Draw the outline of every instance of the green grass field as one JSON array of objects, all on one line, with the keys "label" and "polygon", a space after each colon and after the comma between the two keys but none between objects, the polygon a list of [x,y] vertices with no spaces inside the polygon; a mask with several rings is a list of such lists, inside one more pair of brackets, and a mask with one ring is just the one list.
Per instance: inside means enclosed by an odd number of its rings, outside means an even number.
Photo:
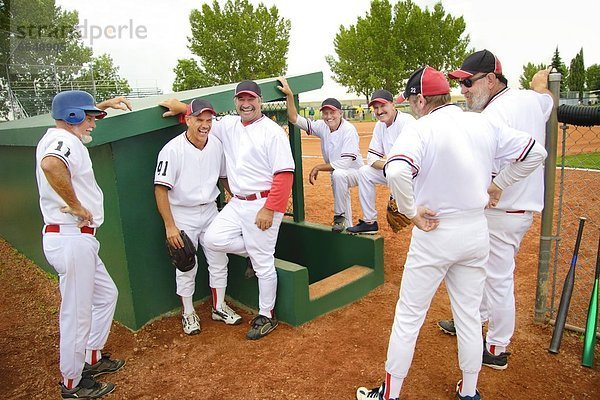
[{"label": "green grass field", "polygon": [[[593,169],[600,170],[600,152],[596,152],[592,153],[588,153],[569,156],[565,156],[565,167],[580,168]],[[562,166],[562,161],[559,156],[557,159],[557,166]]]}]

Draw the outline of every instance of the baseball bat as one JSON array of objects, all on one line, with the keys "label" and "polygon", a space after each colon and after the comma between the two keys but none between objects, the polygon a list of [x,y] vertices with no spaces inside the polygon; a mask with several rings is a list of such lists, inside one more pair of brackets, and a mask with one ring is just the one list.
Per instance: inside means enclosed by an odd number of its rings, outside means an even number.
[{"label": "baseball bat", "polygon": [[561,298],[549,349],[549,352],[556,354],[558,353],[562,338],[574,285],[575,273],[575,269],[584,226],[586,219],[585,217],[579,217],[579,226],[573,254],[570,267],[564,282]]},{"label": "baseball bat", "polygon": [[592,367],[594,359],[594,352],[598,319],[598,294],[600,282],[600,236],[599,238],[595,275],[592,292],[589,304],[584,339],[584,344],[582,356],[582,365],[588,367]]}]

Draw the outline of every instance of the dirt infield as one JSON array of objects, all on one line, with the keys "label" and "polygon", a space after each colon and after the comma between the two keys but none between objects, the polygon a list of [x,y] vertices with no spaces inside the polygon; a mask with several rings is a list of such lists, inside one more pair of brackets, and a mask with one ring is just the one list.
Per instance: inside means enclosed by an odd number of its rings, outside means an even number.
[{"label": "dirt infield", "polygon": [[[210,319],[210,303],[206,302],[197,305],[203,329],[200,335],[189,337],[182,335],[179,317],[165,317],[134,333],[115,323],[106,349],[116,356],[128,360],[122,371],[100,378],[117,383],[117,389],[107,399],[245,399],[249,400],[282,399],[353,399],[357,386],[378,386],[383,378],[387,345],[409,240],[409,232],[395,236],[382,221],[381,233],[385,241],[385,283],[359,301],[296,328],[282,324],[272,335],[255,342],[244,339],[248,325],[228,326]],[[2,399],[58,399],[58,315],[59,295],[56,282],[0,239],[0,290],[4,295],[0,311],[0,380],[3,390]],[[539,230],[539,217],[526,237],[517,260],[516,284],[517,328],[510,350],[509,368],[502,372],[483,367],[478,387],[485,399],[600,399],[600,345],[596,345],[596,366],[592,369],[580,367],[582,341],[579,335],[567,332],[563,339],[560,354],[552,355],[547,350],[551,335],[551,326],[533,324]],[[436,320],[451,316],[447,295],[443,286],[435,297],[419,338],[411,370],[405,382],[401,399],[453,399],[455,382],[460,378],[456,353],[456,339],[443,334],[436,328]],[[332,217],[332,198],[328,175],[323,174],[314,185],[304,184],[307,221],[329,224]],[[320,162],[319,142],[307,137],[303,141],[303,170],[305,181],[311,167]],[[359,124],[362,151],[364,156],[373,124]],[[378,190],[377,209],[383,211],[388,192],[382,187]],[[355,219],[361,215],[356,189],[352,194]],[[251,317],[247,312],[239,311],[247,322]]]}]

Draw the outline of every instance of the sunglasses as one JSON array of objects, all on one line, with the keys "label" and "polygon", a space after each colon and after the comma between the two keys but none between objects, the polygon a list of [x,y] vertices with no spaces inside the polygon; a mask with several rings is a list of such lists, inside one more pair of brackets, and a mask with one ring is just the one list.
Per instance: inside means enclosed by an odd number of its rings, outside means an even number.
[{"label": "sunglasses", "polygon": [[482,75],[476,78],[467,78],[463,80],[459,80],[459,84],[462,85],[463,85],[468,88],[471,88],[476,81],[486,77],[488,75],[486,74],[484,75]]}]

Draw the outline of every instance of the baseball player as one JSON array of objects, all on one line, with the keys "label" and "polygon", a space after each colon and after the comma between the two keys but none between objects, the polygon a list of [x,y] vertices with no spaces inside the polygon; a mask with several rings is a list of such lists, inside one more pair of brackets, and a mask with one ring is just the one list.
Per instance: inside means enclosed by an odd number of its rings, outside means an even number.
[{"label": "baseball player", "polygon": [[[157,206],[165,225],[166,235],[169,244],[177,249],[185,246],[179,232],[185,231],[196,247],[200,244],[208,263],[209,281],[212,297],[212,319],[222,321],[230,325],[238,325],[243,319],[224,302],[227,283],[227,269],[228,259],[225,253],[209,250],[204,244],[204,233],[218,213],[216,199],[220,192],[216,182],[226,176],[222,141],[209,134],[212,126],[212,120],[216,113],[210,102],[202,99],[195,99],[190,104],[190,114],[185,116],[187,130],[170,141],[163,147],[158,156],[154,181]],[[196,258],[196,265],[186,273],[175,268],[177,293],[181,298],[183,308],[182,315],[183,332],[188,335],[198,334],[201,330],[199,318],[195,311],[192,298],[195,290],[195,279],[198,267]]]},{"label": "baseball player", "polygon": [[[522,239],[532,223],[533,213],[541,212],[543,208],[544,188],[543,168],[540,166],[527,178],[506,189],[498,205],[492,209],[487,209],[485,213],[490,234],[490,251],[489,260],[486,267],[487,275],[483,301],[481,307],[482,321],[489,320],[482,364],[495,369],[504,369],[508,367],[507,358],[510,353],[506,351],[515,328],[515,305],[513,276],[515,267],[515,258]],[[481,112],[499,124],[506,124],[510,127],[531,133],[534,139],[543,146],[545,142],[545,126],[553,107],[553,98],[547,87],[548,70],[540,71],[535,75],[531,85],[533,90],[515,90],[507,87],[507,80],[503,75],[500,61],[487,49],[472,54],[465,59],[460,69],[449,73],[450,78],[459,80],[462,94],[466,97],[467,106],[471,111]],[[438,324],[444,332],[452,334],[456,332],[453,320],[441,320]],[[494,174],[503,166],[494,165]]]},{"label": "baseball player", "polygon": [[334,215],[332,231],[339,233],[345,229],[352,226],[352,216],[350,192],[350,188],[358,185],[358,171],[364,164],[359,147],[359,138],[356,128],[349,122],[344,119],[340,102],[333,98],[324,99],[320,108],[322,120],[312,121],[299,115],[295,105],[292,91],[284,77],[278,77],[282,85],[277,87],[286,95],[287,111],[289,121],[310,135],[314,135],[320,138],[322,155],[325,162],[314,166],[309,175],[309,183],[314,184],[320,171],[326,171],[331,172],[331,179],[334,201]]},{"label": "baseball player", "polygon": [[108,337],[117,302],[118,290],[98,254],[100,244],[94,236],[104,221],[103,194],[95,179],[88,150],[84,145],[92,141],[91,132],[96,126],[95,120],[104,118],[106,108],[131,109],[130,103],[123,97],[114,98],[96,105],[93,97],[85,91],[64,91],[53,97],[51,114],[56,127],[48,129],[36,147],[36,176],[40,198],[40,208],[44,219],[43,236],[43,250],[46,258],[58,274],[61,299],[59,318],[60,344],[60,370],[62,375],[61,398],[99,398],[113,391],[115,387],[114,383],[96,381],[95,376],[116,371],[123,367],[125,360],[111,359],[109,353],[101,353]]},{"label": "baseball player", "polygon": [[358,181],[359,197],[364,219],[359,219],[358,224],[347,229],[348,233],[363,234],[374,234],[378,232],[377,211],[375,207],[376,193],[375,184],[387,184],[383,171],[383,167],[386,161],[386,157],[404,126],[415,119],[412,115],[397,111],[394,105],[393,95],[389,91],[382,89],[374,92],[368,105],[372,107],[378,121],[375,125],[367,156],[367,165],[360,167]]},{"label": "baseball player", "polygon": [[[217,216],[205,233],[205,247],[211,250],[236,254],[250,257],[258,281],[259,291],[259,314],[253,319],[246,337],[251,340],[259,339],[269,334],[279,325],[274,315],[277,285],[277,276],[274,263],[274,253],[279,229],[289,198],[293,181],[294,163],[288,138],[284,130],[261,112],[261,89],[254,81],[242,81],[236,86],[234,100],[238,116],[225,116],[213,123],[211,134],[217,136],[223,143],[227,175],[232,198]],[[172,100],[161,104],[169,108],[165,116],[173,115],[184,111],[186,107],[183,103]]]},{"label": "baseball player", "polygon": [[[392,148],[384,170],[393,196],[400,212],[406,215],[415,224],[406,261],[387,354],[385,383],[372,391],[362,387],[357,390],[357,399],[379,398],[387,400],[398,397],[405,377],[411,364],[417,337],[432,299],[441,281],[445,281],[457,327],[459,364],[463,377],[457,384],[456,393],[458,399],[479,400],[480,395],[476,388],[483,347],[479,311],[485,279],[485,267],[489,251],[489,242],[484,207],[497,205],[503,189],[526,176],[542,163],[546,155],[545,150],[528,135],[503,125],[495,125],[481,114],[465,112],[450,103],[450,87],[444,75],[428,66],[414,72],[409,79],[401,100],[407,99],[413,112],[421,118],[406,127]],[[509,162],[490,183],[495,161]]]}]

